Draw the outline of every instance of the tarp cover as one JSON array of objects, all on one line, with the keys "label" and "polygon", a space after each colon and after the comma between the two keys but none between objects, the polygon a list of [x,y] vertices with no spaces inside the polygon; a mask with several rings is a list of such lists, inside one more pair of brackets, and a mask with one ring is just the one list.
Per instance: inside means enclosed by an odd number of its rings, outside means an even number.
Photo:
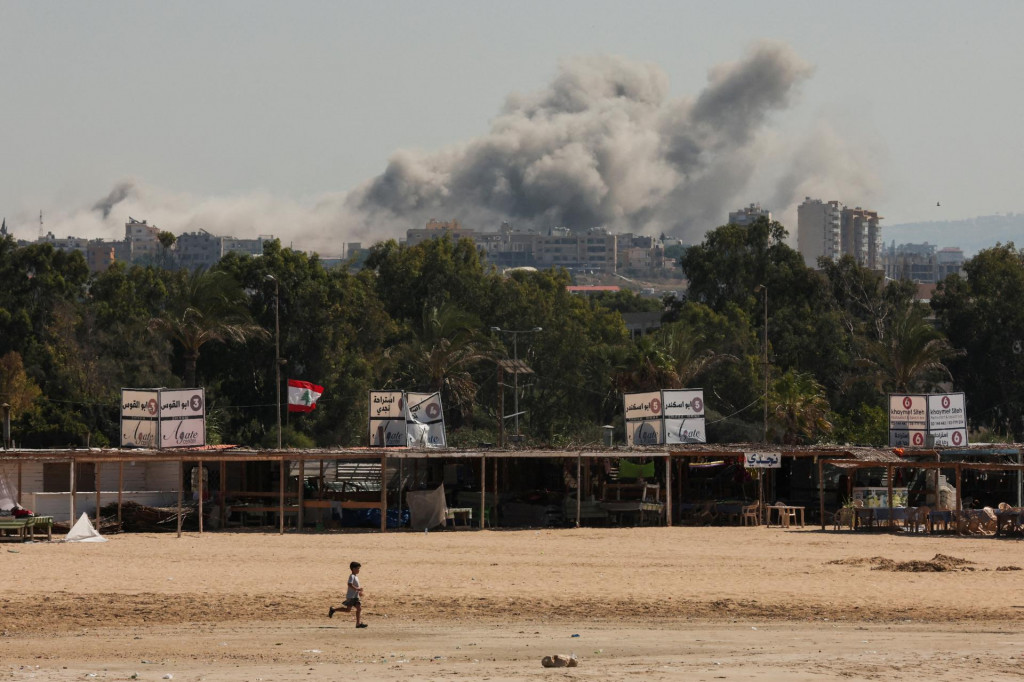
[{"label": "tarp cover", "polygon": [[426,529],[446,525],[446,503],[443,485],[436,489],[424,491],[411,491],[406,494],[410,515],[410,527],[416,530]]},{"label": "tarp cover", "polygon": [[2,464],[0,467],[0,510],[12,510],[15,504],[13,491],[8,484],[6,472]]},{"label": "tarp cover", "polygon": [[107,542],[106,538],[102,537],[89,520],[87,513],[83,513],[79,519],[70,530],[65,538],[65,542]]}]

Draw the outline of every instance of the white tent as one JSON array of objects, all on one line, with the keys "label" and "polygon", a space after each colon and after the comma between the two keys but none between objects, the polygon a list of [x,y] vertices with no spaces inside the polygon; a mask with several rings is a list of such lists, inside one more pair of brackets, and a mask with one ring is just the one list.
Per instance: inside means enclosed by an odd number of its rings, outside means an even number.
[{"label": "white tent", "polygon": [[105,542],[108,540],[101,536],[91,523],[86,513],[83,513],[79,519],[70,530],[65,538],[65,542]]}]

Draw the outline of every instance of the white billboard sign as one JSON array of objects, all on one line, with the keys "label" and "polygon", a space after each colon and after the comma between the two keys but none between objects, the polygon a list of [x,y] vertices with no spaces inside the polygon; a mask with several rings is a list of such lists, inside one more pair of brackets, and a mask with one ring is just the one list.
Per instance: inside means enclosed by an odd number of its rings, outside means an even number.
[{"label": "white billboard sign", "polygon": [[407,393],[407,418],[406,422],[408,439],[408,446],[413,447],[442,448],[446,446],[446,436],[440,393]]},{"label": "white billboard sign", "polygon": [[132,447],[153,448],[158,447],[158,440],[159,390],[121,389],[121,413],[120,426],[122,447]]},{"label": "white billboard sign", "polygon": [[626,421],[641,419],[661,418],[663,415],[661,391],[652,392],[624,394],[624,413]]},{"label": "white billboard sign", "polygon": [[160,417],[160,443],[163,448],[197,447],[206,445],[205,434],[205,393],[203,388],[191,389],[163,389],[159,391]]},{"label": "white billboard sign", "polygon": [[644,419],[626,421],[626,440],[627,446],[636,446],[659,445],[665,443],[663,430],[664,426],[662,418]]},{"label": "white billboard sign", "polygon": [[744,453],[744,464],[745,468],[781,468],[781,455],[778,453]]},{"label": "white billboard sign", "polygon": [[965,397],[963,394],[889,395],[889,414],[890,446],[901,447],[959,447],[968,445]]},{"label": "white billboard sign", "polygon": [[666,417],[664,421],[665,427],[665,444],[683,444],[706,443],[705,419],[701,418],[672,418]]},{"label": "white billboard sign", "polygon": [[688,389],[684,390],[668,390],[662,391],[662,406],[665,422],[664,427],[665,443],[672,444],[695,443],[706,443],[703,393],[702,389]]},{"label": "white billboard sign", "polygon": [[393,419],[369,419],[369,439],[371,447],[406,447],[407,441],[406,418],[402,417]]}]

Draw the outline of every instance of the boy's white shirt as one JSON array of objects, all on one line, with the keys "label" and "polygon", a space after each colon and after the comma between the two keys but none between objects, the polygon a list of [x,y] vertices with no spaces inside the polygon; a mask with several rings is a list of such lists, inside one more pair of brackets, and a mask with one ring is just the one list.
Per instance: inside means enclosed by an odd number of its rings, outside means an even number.
[{"label": "boy's white shirt", "polygon": [[359,591],[360,585],[358,577],[354,574],[350,574],[348,585],[347,598],[351,599],[359,596]]}]

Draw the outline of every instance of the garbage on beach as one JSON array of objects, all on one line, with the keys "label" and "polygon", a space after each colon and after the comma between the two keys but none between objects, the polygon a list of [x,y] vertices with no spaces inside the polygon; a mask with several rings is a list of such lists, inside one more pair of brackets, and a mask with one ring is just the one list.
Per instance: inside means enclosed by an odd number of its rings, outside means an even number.
[{"label": "garbage on beach", "polygon": [[578,660],[575,655],[556,654],[556,655],[543,657],[541,662],[543,667],[549,668],[558,667],[578,667]]}]

